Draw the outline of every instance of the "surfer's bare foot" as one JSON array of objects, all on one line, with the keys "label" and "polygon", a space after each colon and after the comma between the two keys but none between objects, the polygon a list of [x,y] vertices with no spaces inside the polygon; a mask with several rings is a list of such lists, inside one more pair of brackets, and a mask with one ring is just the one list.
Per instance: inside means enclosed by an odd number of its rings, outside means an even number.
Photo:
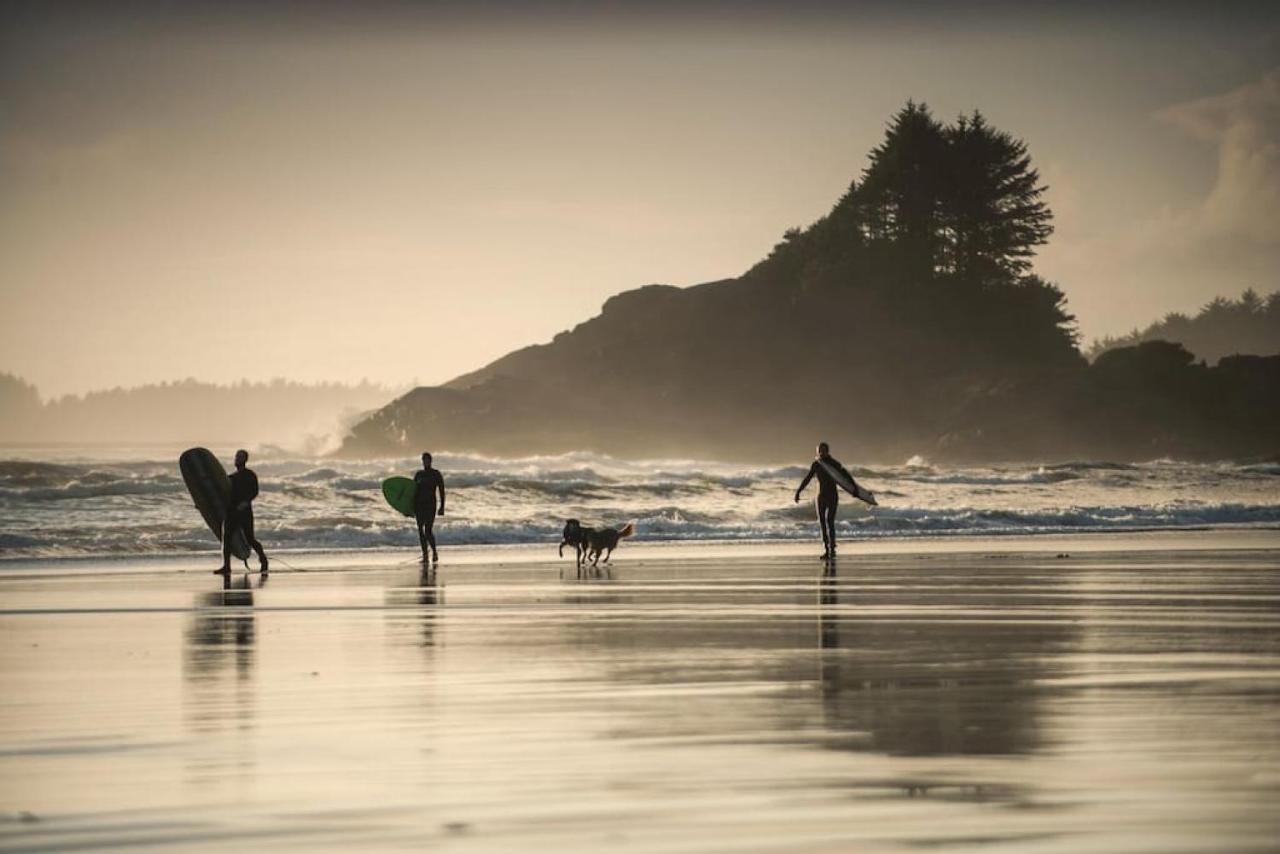
[{"label": "surfer's bare foot", "polygon": [[260,573],[264,574],[268,573],[269,569],[269,560],[264,556],[260,562]]},{"label": "surfer's bare foot", "polygon": [[820,559],[825,561],[830,559],[831,555],[830,551],[824,551],[821,556]]},{"label": "surfer's bare foot", "polygon": [[230,566],[225,566],[219,569],[214,570],[212,574],[221,575],[230,575]]}]

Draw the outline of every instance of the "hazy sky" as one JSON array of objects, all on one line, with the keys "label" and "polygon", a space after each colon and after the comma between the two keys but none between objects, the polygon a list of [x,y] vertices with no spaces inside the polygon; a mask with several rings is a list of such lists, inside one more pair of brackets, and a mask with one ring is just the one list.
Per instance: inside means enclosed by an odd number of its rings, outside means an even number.
[{"label": "hazy sky", "polygon": [[615,292],[653,282],[683,285],[738,275],[766,254],[785,229],[824,215],[862,168],[889,115],[909,98],[926,101],[943,119],[978,107],[999,127],[1024,138],[1047,184],[1058,230],[1037,269],[1064,287],[1086,339],[1147,323],[1169,310],[1192,310],[1214,295],[1280,289],[1280,15],[1263,4],[875,4],[767,3],[170,4],[182,14],[139,3],[47,4],[0,6],[0,368],[24,376],[49,394],[186,377],[228,382],[239,377],[439,382],[586,320]]}]

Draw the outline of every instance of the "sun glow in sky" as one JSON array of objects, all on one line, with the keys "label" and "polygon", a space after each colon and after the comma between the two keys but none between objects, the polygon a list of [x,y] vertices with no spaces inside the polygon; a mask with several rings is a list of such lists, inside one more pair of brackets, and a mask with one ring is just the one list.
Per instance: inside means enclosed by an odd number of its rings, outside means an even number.
[{"label": "sun glow in sky", "polygon": [[861,170],[889,115],[909,98],[925,101],[944,119],[975,108],[1026,142],[1047,185],[1058,228],[1036,269],[1063,287],[1086,339],[1143,325],[1170,310],[1191,310],[1215,295],[1280,288],[1280,14],[1263,5],[1107,5],[959,5],[733,4],[488,4],[479,11],[448,4],[212,4],[177,13],[139,3],[6,5],[0,16],[0,368],[34,381],[45,395],[193,376],[211,381],[270,378],[441,382],[588,319],[613,293],[653,282],[686,285],[738,275],[767,253],[785,229],[823,216]]}]

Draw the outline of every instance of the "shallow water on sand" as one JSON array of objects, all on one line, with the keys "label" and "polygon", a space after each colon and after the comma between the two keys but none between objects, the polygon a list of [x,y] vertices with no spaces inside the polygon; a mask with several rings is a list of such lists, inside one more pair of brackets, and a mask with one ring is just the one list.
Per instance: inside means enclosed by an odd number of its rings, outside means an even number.
[{"label": "shallow water on sand", "polygon": [[228,592],[202,573],[0,579],[0,846],[15,850],[94,846],[381,848],[433,845],[452,850],[833,850],[994,846],[1014,850],[1273,850],[1280,842],[1280,559],[1274,551],[1153,552],[1075,556],[999,554],[848,555],[829,576],[815,560],[760,555],[747,548],[730,557],[620,560],[612,575],[579,579],[551,564],[466,564],[423,576],[417,568],[273,574],[264,587],[238,576]]}]

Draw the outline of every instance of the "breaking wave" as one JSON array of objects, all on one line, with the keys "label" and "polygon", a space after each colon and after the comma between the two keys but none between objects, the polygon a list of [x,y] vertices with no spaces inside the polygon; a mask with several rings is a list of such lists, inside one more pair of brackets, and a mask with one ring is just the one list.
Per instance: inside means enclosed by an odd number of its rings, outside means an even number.
[{"label": "breaking wave", "polygon": [[[899,466],[850,467],[858,479],[882,498],[874,510],[845,496],[838,525],[850,538],[1015,534],[1192,527],[1280,525],[1280,464],[1190,464],[1166,460],[1137,464],[1102,461],[1073,461],[1041,465],[949,467],[914,458]],[[641,540],[764,540],[814,538],[813,506],[791,500],[809,465],[741,466],[690,460],[627,461],[588,452],[507,460],[440,452],[435,458],[448,486],[448,511],[436,525],[440,544],[556,543],[566,517],[597,525],[620,525],[634,520]],[[194,509],[173,455],[152,454],[121,460],[70,458],[0,460],[0,557],[195,552],[217,547]],[[257,453],[252,460],[264,490],[256,505],[259,536],[269,548],[302,549],[412,548],[417,544],[413,525],[385,504],[379,487],[386,476],[411,474],[416,460],[352,462]]]}]

